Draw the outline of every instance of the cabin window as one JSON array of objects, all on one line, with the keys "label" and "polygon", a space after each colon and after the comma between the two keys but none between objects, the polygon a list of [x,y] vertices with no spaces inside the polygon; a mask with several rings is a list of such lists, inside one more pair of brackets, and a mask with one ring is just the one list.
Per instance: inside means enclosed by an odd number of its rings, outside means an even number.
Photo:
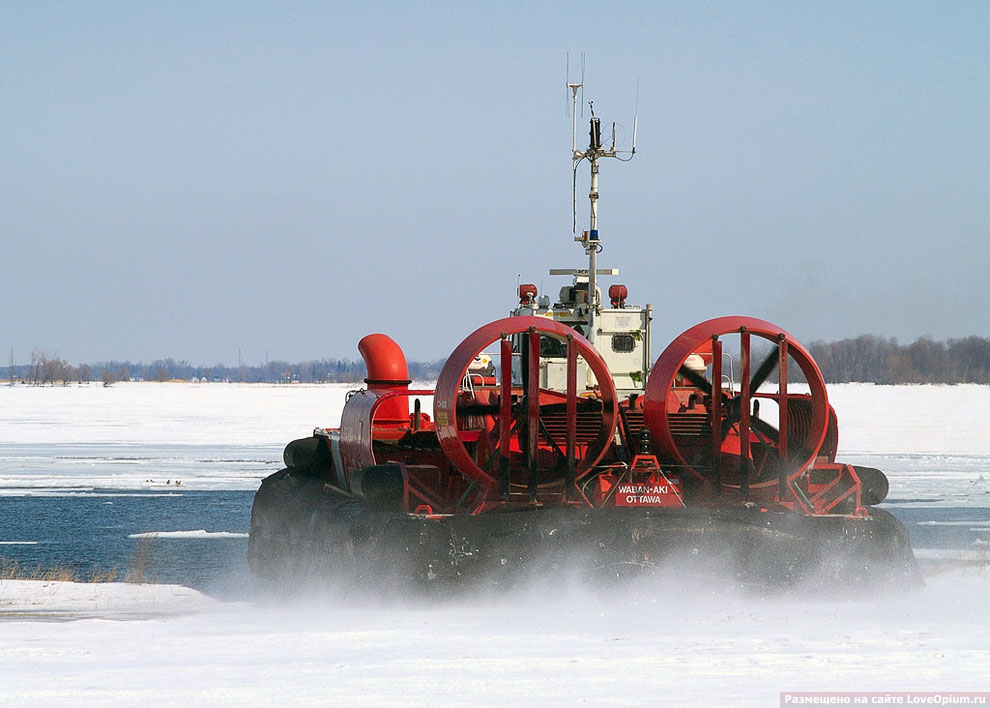
[{"label": "cabin window", "polygon": [[566,357],[566,344],[552,337],[540,337],[540,357],[546,357],[559,358]]},{"label": "cabin window", "polygon": [[611,344],[613,352],[623,353],[632,352],[635,347],[635,338],[630,334],[613,334],[611,340]]}]

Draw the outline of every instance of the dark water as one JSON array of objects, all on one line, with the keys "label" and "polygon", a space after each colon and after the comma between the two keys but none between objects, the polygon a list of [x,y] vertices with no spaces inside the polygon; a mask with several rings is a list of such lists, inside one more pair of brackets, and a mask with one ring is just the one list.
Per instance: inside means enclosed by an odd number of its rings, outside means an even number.
[{"label": "dark water", "polygon": [[[118,568],[120,580],[135,563],[140,541],[127,536],[138,533],[201,530],[247,534],[254,491],[180,491],[151,495],[122,490],[102,490],[65,496],[0,496],[0,542],[35,542],[29,545],[0,545],[0,557],[30,569],[39,566],[47,568],[57,564],[74,568],[82,579],[91,575],[95,569]],[[142,549],[148,552],[147,575],[156,582],[184,584],[223,599],[235,599],[249,595],[256,583],[247,566],[247,538],[158,538],[143,542]],[[964,549],[990,539],[990,528],[978,526],[990,522],[990,508],[913,507],[894,503],[883,506],[907,525],[915,548]]]},{"label": "dark water", "polygon": [[[137,561],[138,548],[147,553],[147,575],[156,582],[183,584],[219,597],[234,598],[246,592],[253,581],[247,567],[247,538],[158,538],[142,542],[127,536],[137,533],[200,530],[246,534],[249,530],[253,491],[184,491],[152,496],[127,491],[101,490],[69,496],[20,496],[0,497],[0,556],[30,569],[39,566],[47,568],[57,564],[74,568],[81,578],[89,577],[95,569],[118,568],[120,580]],[[10,541],[36,543],[29,545],[2,545]]]},{"label": "dark water", "polygon": [[[990,520],[990,508],[980,507],[900,507],[895,504],[882,506],[895,516],[909,528],[913,548],[948,549],[971,549],[990,540],[990,526],[985,526]],[[977,524],[975,528],[969,524]]]}]

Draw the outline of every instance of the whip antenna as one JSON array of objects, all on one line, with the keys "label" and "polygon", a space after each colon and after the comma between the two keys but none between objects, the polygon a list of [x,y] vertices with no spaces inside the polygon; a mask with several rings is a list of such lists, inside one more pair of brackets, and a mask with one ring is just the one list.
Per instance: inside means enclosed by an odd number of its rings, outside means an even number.
[{"label": "whip antenna", "polygon": [[[572,155],[577,155],[577,118],[578,94],[580,90],[583,109],[583,94],[585,67],[585,53],[581,52],[581,79],[578,83],[570,81],[569,64],[569,51],[567,57],[567,65],[566,86],[570,93],[570,112],[572,119]],[[572,187],[572,233],[577,233],[577,166],[581,160],[575,159],[573,164]]]},{"label": "whip antenna", "polygon": [[636,99],[635,103],[633,131],[631,151],[631,156],[636,154],[636,139],[638,124],[638,106],[640,82],[639,76],[637,78]]}]

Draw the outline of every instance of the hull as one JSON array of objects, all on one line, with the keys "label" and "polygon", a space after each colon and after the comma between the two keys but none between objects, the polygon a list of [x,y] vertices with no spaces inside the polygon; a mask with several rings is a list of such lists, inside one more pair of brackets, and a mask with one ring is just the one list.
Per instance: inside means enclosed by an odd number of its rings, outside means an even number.
[{"label": "hull", "polygon": [[252,509],[249,561],[256,574],[302,587],[332,585],[399,593],[502,588],[524,582],[554,582],[575,577],[603,583],[654,575],[673,580],[699,578],[754,592],[812,591],[823,596],[907,589],[922,584],[906,528],[888,512],[871,508],[871,517],[811,516],[746,507],[696,508],[551,508],[476,515],[428,516],[376,510],[314,477],[287,468],[263,480]]}]

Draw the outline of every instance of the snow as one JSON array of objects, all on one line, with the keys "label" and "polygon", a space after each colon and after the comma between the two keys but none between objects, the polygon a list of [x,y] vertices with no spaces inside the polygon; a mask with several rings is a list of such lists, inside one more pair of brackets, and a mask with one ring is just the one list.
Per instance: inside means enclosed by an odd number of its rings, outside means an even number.
[{"label": "snow", "polygon": [[954,565],[968,563],[978,566],[987,567],[990,562],[990,549],[986,548],[989,544],[978,540],[973,542],[974,548],[960,549],[923,548],[913,549],[917,560],[931,560],[948,562]]},{"label": "snow", "polygon": [[[644,587],[612,597],[593,597],[578,587],[520,593],[500,600],[383,608],[328,599],[229,605],[155,595],[154,609],[187,605],[196,611],[111,622],[104,607],[79,620],[75,586],[43,598],[42,604],[66,609],[73,621],[5,620],[0,633],[0,703],[7,705],[232,705],[457,706],[584,705],[775,706],[779,691],[869,690],[874,691],[985,690],[990,654],[986,633],[988,575],[959,572],[933,577],[922,591],[900,597],[836,603],[813,597],[765,602],[721,592],[654,594]],[[146,610],[140,587],[120,585],[113,605],[130,614]]]},{"label": "snow", "polygon": [[94,447],[110,444],[125,446],[218,444],[282,447],[287,440],[309,433],[316,426],[336,425],[347,391],[361,386],[354,384],[312,385],[270,385],[264,384],[119,382],[108,388],[98,384],[39,387],[23,385],[0,388],[0,444],[77,444]]},{"label": "snow", "polygon": [[145,538],[154,539],[159,538],[182,539],[194,539],[217,538],[222,539],[243,538],[247,538],[248,534],[244,533],[221,531],[209,532],[200,528],[200,530],[176,531],[157,531],[129,534],[127,538],[138,539]]},{"label": "snow", "polygon": [[[310,435],[315,427],[338,426],[346,395],[358,384],[299,385],[121,382],[107,388],[97,384],[41,387],[22,385],[0,387],[0,495],[60,496],[83,493],[106,494],[106,489],[178,493],[185,489],[255,490],[261,479],[280,468],[282,451],[288,441]],[[424,410],[432,409],[432,397],[421,397]],[[413,382],[412,389],[422,389],[429,385]]]},{"label": "snow", "polygon": [[[581,586],[523,588],[505,596],[386,606],[328,590],[319,596],[290,598],[275,590],[248,603],[221,603],[180,587],[0,581],[0,705],[318,705],[775,706],[780,691],[986,691],[990,581],[985,544],[965,549],[919,549],[918,555],[932,559],[926,586],[914,592],[840,602],[815,594],[770,599],[738,596],[729,587],[652,584],[605,593]],[[252,489],[261,477],[275,470],[285,441],[308,434],[314,426],[336,425],[347,387],[134,383],[104,387],[0,388],[0,493],[51,494],[180,493],[187,488]],[[828,389],[840,420],[840,459],[888,471],[894,504],[988,508],[990,387],[958,386],[885,387],[850,384]],[[962,521],[969,528],[985,530],[984,521]],[[162,533],[209,533],[165,528]]]},{"label": "snow", "polygon": [[84,583],[57,581],[0,579],[0,621],[27,618],[61,619],[101,617],[115,619],[139,617],[175,615],[206,610],[219,603],[192,589],[177,585],[106,583]]},{"label": "snow", "polygon": [[839,425],[840,451],[848,457],[862,453],[890,452],[905,455],[927,455],[951,457],[990,456],[990,387],[972,384],[948,385],[882,386],[869,384],[830,385],[827,390],[830,403],[836,411]]}]

